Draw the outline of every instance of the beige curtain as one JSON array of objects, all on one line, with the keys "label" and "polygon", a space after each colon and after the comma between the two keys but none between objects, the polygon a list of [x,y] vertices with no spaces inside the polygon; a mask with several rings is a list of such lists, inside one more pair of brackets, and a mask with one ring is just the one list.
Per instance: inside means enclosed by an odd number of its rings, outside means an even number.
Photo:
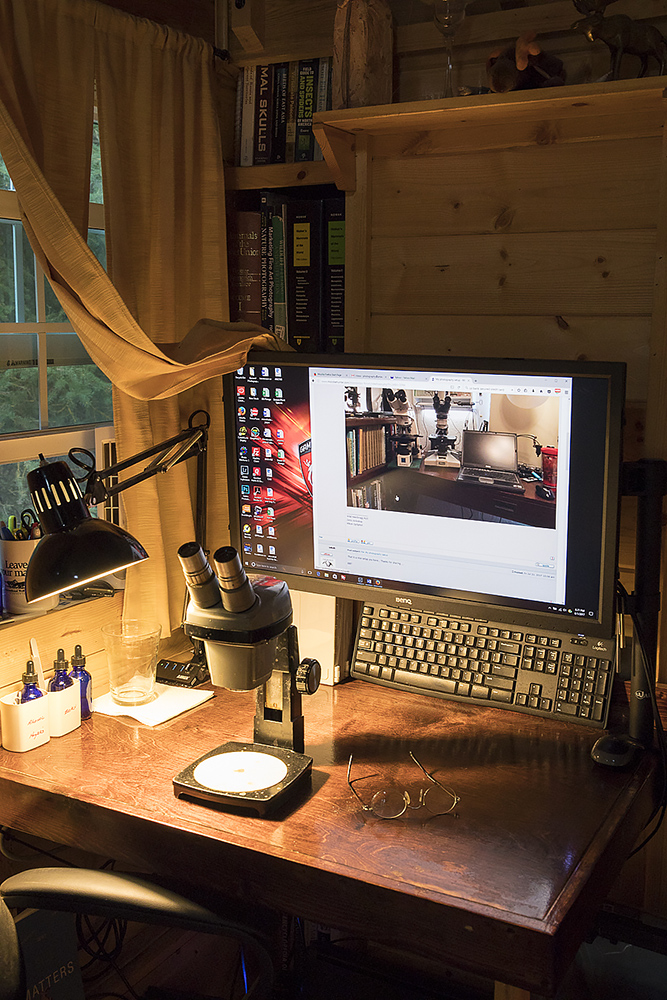
[{"label": "beige curtain", "polygon": [[[231,128],[235,72],[220,61],[206,43],[87,0],[0,0],[0,150],[16,187],[28,236],[40,263],[89,354],[114,384],[114,415],[121,457],[127,457],[178,432],[193,409],[206,408],[212,416],[209,457],[208,540],[212,547],[225,543],[228,531],[220,375],[241,365],[251,345],[281,349],[282,343],[261,328],[228,322],[227,280],[221,114]],[[190,461],[123,494],[129,529],[148,549],[150,560],[128,572],[126,604],[134,614],[157,616],[167,633],[180,622],[184,589],[175,549],[195,535],[188,488],[195,472]],[[109,274],[103,270],[85,243],[95,79],[102,148]]]}]

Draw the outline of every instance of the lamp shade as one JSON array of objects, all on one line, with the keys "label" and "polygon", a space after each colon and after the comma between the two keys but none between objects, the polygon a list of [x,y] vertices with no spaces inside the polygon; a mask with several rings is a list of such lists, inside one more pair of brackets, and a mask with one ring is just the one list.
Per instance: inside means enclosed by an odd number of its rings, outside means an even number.
[{"label": "lamp shade", "polygon": [[146,551],[134,537],[115,524],[91,517],[78,486],[65,462],[46,463],[42,457],[42,464],[27,475],[33,505],[44,535],[35,548],[27,568],[25,588],[28,603],[81,586],[148,558]]}]

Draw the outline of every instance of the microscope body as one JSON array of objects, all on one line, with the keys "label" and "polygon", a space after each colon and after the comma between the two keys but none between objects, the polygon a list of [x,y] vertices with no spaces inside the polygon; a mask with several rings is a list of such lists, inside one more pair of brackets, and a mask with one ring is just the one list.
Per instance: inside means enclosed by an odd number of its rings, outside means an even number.
[{"label": "microscope body", "polygon": [[184,634],[203,643],[212,684],[233,691],[257,690],[254,740],[264,745],[278,746],[304,753],[304,727],[300,695],[314,693],[319,685],[321,669],[317,660],[299,660],[297,629],[292,623],[292,605],[287,583],[270,577],[257,577],[250,581],[242,567],[236,550],[230,547],[217,550],[213,557],[215,576],[202,550],[196,543],[186,543],[178,552],[184,572],[190,598],[184,616]]}]

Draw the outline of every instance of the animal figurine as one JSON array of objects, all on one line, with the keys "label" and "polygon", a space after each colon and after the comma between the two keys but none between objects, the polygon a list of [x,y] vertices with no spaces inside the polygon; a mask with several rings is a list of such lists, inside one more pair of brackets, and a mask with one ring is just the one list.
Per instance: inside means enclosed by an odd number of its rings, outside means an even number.
[{"label": "animal figurine", "polygon": [[563,62],[558,57],[543,52],[536,40],[537,35],[535,31],[528,31],[519,36],[515,44],[503,49],[494,50],[487,59],[487,81],[491,92],[502,93],[510,91],[555,86],[564,84],[566,74]]},{"label": "animal figurine", "polygon": [[644,22],[638,22],[625,15],[614,15],[607,18],[599,11],[576,22],[571,26],[575,30],[582,31],[591,42],[599,39],[605,43],[610,51],[610,68],[608,79],[615,80],[619,78],[621,61],[624,54],[630,54],[640,58],[640,71],[637,77],[643,77],[647,74],[649,56],[658,62],[660,76],[664,74],[667,61],[667,41],[661,33],[654,25]]},{"label": "animal figurine", "polygon": [[596,13],[604,13],[607,6],[611,3],[616,2],[616,0],[573,0],[574,5],[578,12],[586,16]]}]

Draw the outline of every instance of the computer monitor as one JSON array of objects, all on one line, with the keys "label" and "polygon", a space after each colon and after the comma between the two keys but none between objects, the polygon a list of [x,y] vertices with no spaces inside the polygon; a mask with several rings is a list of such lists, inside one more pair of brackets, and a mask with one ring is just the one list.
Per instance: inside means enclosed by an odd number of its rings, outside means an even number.
[{"label": "computer monitor", "polygon": [[[505,622],[607,638],[613,633],[625,365],[615,363],[357,355],[314,355],[275,352],[249,355],[248,365],[224,377],[232,536],[248,574],[269,574],[285,580],[293,588],[441,614]],[[462,478],[462,447],[468,433],[478,455],[485,452],[484,444],[503,441],[497,466],[517,466],[488,470],[472,482]],[[505,474],[518,477],[518,487],[502,481]]]}]

